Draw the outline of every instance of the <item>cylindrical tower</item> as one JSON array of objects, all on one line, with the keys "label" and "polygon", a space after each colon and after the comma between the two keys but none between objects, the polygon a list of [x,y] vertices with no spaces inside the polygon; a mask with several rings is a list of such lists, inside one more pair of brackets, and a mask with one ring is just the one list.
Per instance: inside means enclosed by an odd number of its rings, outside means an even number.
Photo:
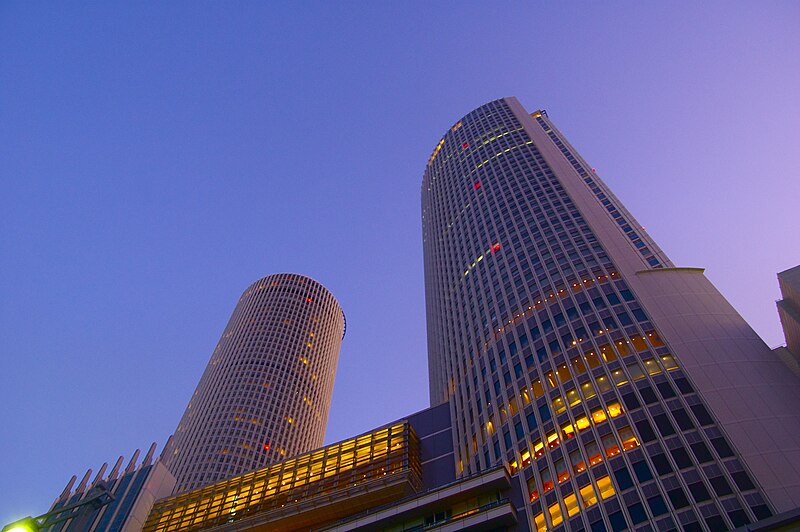
[{"label": "cylindrical tower", "polygon": [[[450,400],[457,473],[464,476],[504,462],[528,499],[518,513],[527,516],[531,529],[620,530],[651,522],[660,530],[676,528],[722,530],[769,516],[773,510],[748,469],[764,463],[764,451],[749,443],[740,427],[759,416],[744,401],[724,402],[731,379],[750,379],[764,399],[792,387],[769,360],[769,350],[702,276],[702,269],[676,268],[541,110],[529,115],[515,98],[506,98],[486,104],[463,117],[446,132],[428,160],[422,184],[422,207],[431,404]],[[766,474],[756,478],[789,504],[790,475],[774,481]],[[763,423],[773,432],[781,431],[777,409],[767,415],[777,420]],[[791,471],[791,461],[774,460],[781,470]],[[753,363],[744,378],[737,364]],[[725,375],[723,384],[710,374]],[[769,443],[776,448],[792,444]]]},{"label": "cylindrical tower", "polygon": [[272,463],[322,446],[330,407],[339,352],[345,329],[345,319],[341,307],[329,291],[315,280],[301,275],[284,273],[271,275],[253,283],[242,295],[176,430],[174,448],[169,466],[177,480],[175,493],[197,488],[266,466]]}]

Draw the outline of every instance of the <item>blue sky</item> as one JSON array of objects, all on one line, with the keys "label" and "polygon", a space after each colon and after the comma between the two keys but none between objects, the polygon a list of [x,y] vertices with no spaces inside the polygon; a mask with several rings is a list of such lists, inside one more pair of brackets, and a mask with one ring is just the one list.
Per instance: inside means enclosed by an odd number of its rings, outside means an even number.
[{"label": "blue sky", "polygon": [[492,99],[514,95],[531,111],[542,107],[678,266],[700,266],[771,347],[783,343],[774,303],[779,296],[775,273],[800,263],[798,230],[800,91],[800,4],[793,2],[506,2],[285,2],[185,2],[155,3],[6,1],[0,4],[0,344],[4,398],[0,412],[0,523],[45,511],[70,477],[167,438],[174,429],[241,292],[256,278],[285,270],[313,276],[331,290],[347,313],[348,331],[341,353],[327,439],[333,442],[428,406],[419,191],[426,160],[445,130],[463,114]]}]

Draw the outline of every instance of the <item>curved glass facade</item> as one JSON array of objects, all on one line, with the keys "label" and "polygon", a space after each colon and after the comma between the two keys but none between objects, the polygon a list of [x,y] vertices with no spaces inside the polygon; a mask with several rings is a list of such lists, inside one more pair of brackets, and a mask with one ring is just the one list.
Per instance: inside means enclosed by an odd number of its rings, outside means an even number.
[{"label": "curved glass facade", "polygon": [[524,511],[532,528],[619,530],[653,524],[658,529],[718,530],[736,527],[771,515],[771,508],[632,287],[627,271],[674,269],[671,262],[556,129],[542,110],[529,115],[513,97],[490,102],[463,117],[443,136],[428,161],[422,185],[422,206],[431,404],[451,401],[458,475],[468,475],[501,462],[509,465],[527,498]]},{"label": "curved glass facade", "polygon": [[198,488],[236,476],[322,446],[331,400],[337,363],[345,326],[343,313],[337,301],[324,286],[307,277],[294,274],[275,274],[256,281],[243,293],[176,430],[174,450],[169,466],[177,480],[176,493]]}]

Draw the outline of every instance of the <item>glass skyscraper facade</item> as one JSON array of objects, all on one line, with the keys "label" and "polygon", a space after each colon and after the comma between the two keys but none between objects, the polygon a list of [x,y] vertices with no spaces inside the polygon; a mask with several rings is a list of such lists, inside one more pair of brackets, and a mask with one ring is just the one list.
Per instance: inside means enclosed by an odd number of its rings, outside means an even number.
[{"label": "glass skyscraper facade", "polygon": [[[525,495],[524,508],[517,508],[533,529],[603,530],[646,529],[724,530],[740,526],[800,505],[800,486],[797,480],[800,421],[789,406],[800,397],[798,379],[782,370],[777,359],[697,268],[676,268],[541,110],[530,114],[512,97],[484,104],[455,123],[436,146],[428,162],[422,185],[422,206],[431,404],[450,401],[457,476],[467,476],[504,462]],[[759,394],[761,413],[752,405],[751,394]],[[757,434],[783,435],[757,442]]]},{"label": "glass skyscraper facade", "polygon": [[317,281],[298,274],[273,274],[257,281],[247,288],[241,297],[175,432],[173,454],[167,464],[177,479],[175,492],[179,493],[225,480],[319,447],[323,444],[339,353],[345,330],[345,319],[341,308],[331,293]]}]

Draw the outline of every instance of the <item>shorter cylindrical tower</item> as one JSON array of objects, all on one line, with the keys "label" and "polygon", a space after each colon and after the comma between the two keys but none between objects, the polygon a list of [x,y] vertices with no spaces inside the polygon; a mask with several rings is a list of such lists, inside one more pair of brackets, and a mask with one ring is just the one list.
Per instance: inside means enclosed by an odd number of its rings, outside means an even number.
[{"label": "shorter cylindrical tower", "polygon": [[328,290],[313,279],[300,275],[283,273],[271,275],[253,283],[242,295],[176,430],[174,452],[168,464],[177,481],[175,493],[197,488],[260,468],[290,456],[309,451],[322,446],[330,407],[338,357],[345,329],[345,319],[340,305]]}]

